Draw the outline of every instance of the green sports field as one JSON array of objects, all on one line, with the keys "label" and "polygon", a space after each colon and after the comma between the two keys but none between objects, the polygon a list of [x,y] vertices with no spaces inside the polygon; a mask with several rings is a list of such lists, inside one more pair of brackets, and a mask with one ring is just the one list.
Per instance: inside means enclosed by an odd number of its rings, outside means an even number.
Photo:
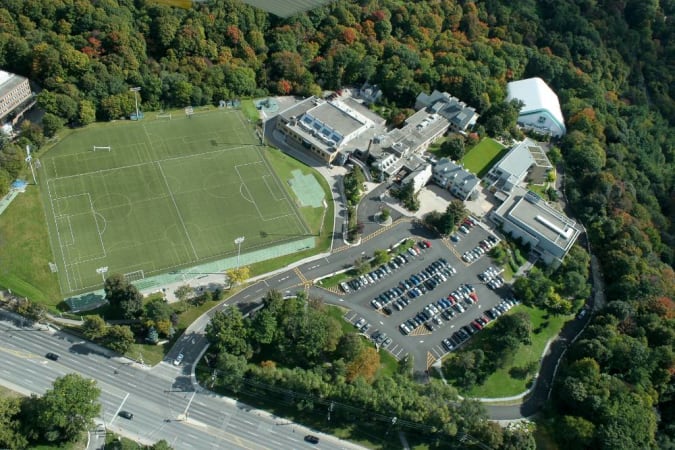
[{"label": "green sports field", "polygon": [[[308,236],[309,232],[289,192],[270,166],[251,126],[239,111],[218,110],[194,114],[190,119],[174,113],[172,120],[148,118],[138,122],[121,122],[99,125],[74,132],[42,157],[38,164],[49,232],[62,293],[66,295],[101,288],[102,276],[96,270],[106,266],[108,273],[122,273],[131,281],[145,277],[236,255],[235,238],[245,236],[242,252],[268,247]],[[94,146],[110,146],[111,150],[93,150]]]}]

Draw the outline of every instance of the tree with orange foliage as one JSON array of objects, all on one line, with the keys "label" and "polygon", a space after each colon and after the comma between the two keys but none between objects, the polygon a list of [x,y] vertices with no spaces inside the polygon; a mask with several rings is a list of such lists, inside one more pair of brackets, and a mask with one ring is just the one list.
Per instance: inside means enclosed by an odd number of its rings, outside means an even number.
[{"label": "tree with orange foliage", "polygon": [[348,382],[351,382],[361,375],[368,383],[372,383],[377,372],[380,366],[380,357],[376,350],[372,347],[368,347],[363,349],[354,361],[348,364],[346,370],[346,378]]}]

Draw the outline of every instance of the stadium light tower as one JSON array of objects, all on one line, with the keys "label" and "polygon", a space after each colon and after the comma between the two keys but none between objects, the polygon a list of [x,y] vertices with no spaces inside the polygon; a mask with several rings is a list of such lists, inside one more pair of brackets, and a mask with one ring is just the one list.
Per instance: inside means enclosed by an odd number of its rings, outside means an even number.
[{"label": "stadium light tower", "polygon": [[34,182],[35,185],[37,185],[37,181],[35,173],[32,162],[31,149],[30,145],[26,145],[26,150],[27,156],[24,160],[29,164]]},{"label": "stadium light tower", "polygon": [[105,275],[108,271],[108,266],[104,266],[106,267],[100,267],[96,269],[96,272],[102,276],[102,279],[105,284]]},{"label": "stadium light tower", "polygon": [[237,237],[234,241],[234,243],[238,245],[237,262],[237,268],[241,267],[240,266],[240,254],[241,244],[244,242],[245,238],[244,236],[240,236],[242,237]]},{"label": "stadium light tower", "polygon": [[134,92],[135,96],[136,116],[137,120],[139,120],[140,119],[138,103],[138,93],[141,89],[141,87],[132,87],[134,88],[130,88],[130,91]]}]

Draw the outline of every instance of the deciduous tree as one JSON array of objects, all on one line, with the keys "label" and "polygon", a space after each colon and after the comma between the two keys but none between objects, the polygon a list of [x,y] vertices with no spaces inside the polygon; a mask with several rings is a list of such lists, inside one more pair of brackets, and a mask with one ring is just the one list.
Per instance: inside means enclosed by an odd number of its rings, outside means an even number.
[{"label": "deciduous tree", "polygon": [[359,354],[352,362],[347,365],[346,372],[346,378],[349,382],[354,381],[357,377],[361,377],[368,382],[372,382],[380,365],[380,359],[379,355],[375,349],[371,347],[364,347]]},{"label": "deciduous tree", "polygon": [[130,327],[125,325],[114,325],[109,327],[103,339],[106,346],[112,350],[122,354],[126,353],[134,342],[134,335]]},{"label": "deciduous tree", "polygon": [[101,316],[97,315],[89,315],[91,316],[86,316],[82,325],[81,329],[83,333],[86,338],[94,341],[99,339],[103,337],[106,333],[106,324],[104,320]]},{"label": "deciduous tree", "polygon": [[105,280],[104,284],[105,298],[109,303],[113,311],[118,317],[131,318],[137,317],[142,312],[142,296],[135,286],[128,282],[123,275],[117,274],[113,274]]},{"label": "deciduous tree", "polygon": [[94,380],[87,379],[77,374],[68,374],[55,380],[52,388],[45,393],[39,401],[38,415],[34,419],[33,425],[39,429],[43,438],[50,442],[71,441],[78,437],[81,433],[93,425],[93,418],[100,414],[101,406],[98,400],[101,392]]},{"label": "deciduous tree", "polygon": [[221,310],[216,312],[209,323],[206,328],[206,336],[210,343],[220,352],[225,352],[237,356],[243,356],[248,359],[252,353],[250,345],[248,341],[248,330],[245,325],[243,317],[239,309],[235,307],[229,306]]}]

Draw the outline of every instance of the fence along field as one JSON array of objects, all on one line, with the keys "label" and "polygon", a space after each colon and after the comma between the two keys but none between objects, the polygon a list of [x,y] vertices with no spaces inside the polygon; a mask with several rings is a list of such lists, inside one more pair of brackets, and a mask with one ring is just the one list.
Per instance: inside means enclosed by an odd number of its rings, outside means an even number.
[{"label": "fence along field", "polygon": [[[195,113],[192,118],[174,117],[170,121],[146,119],[142,121],[106,124],[76,131],[42,157],[41,184],[51,241],[62,293],[66,295],[100,289],[103,277],[96,270],[108,266],[108,273],[131,274],[135,279],[236,255],[235,237],[246,236],[243,252],[306,237],[309,232],[286,188],[269,165],[250,125],[239,111],[218,111]],[[111,147],[101,151],[93,147]]]}]

